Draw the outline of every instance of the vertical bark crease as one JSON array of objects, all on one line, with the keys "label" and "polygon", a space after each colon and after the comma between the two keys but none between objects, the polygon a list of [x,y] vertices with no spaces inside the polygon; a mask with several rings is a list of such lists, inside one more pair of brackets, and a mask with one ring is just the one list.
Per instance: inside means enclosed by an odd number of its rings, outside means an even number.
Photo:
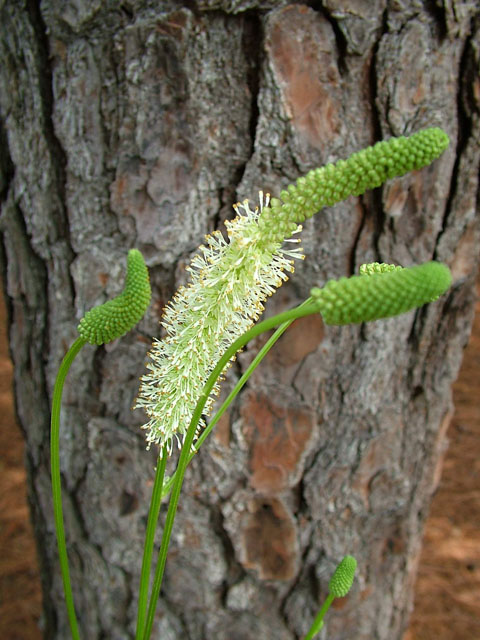
[{"label": "vertical bark crease", "polygon": [[247,84],[251,93],[251,106],[249,127],[251,139],[251,153],[253,153],[259,116],[259,108],[258,101],[261,77],[261,67],[263,63],[263,58],[262,53],[264,36],[261,16],[256,12],[247,12],[244,17],[243,38],[243,46],[248,65],[247,78]]},{"label": "vertical bark crease", "polygon": [[461,165],[467,147],[472,140],[472,136],[480,137],[480,132],[474,132],[474,119],[477,115],[477,129],[479,128],[478,119],[480,114],[471,93],[477,75],[477,71],[480,58],[475,61],[475,53],[472,44],[479,35],[480,12],[476,16],[472,16],[470,34],[465,41],[461,55],[459,65],[457,96],[457,104],[458,134],[455,157],[448,196],[446,202],[442,226],[438,236],[437,244],[448,225],[448,220],[452,210],[453,202],[461,186],[459,180]]},{"label": "vertical bark crease", "polygon": [[61,236],[68,241],[69,232],[68,219],[66,213],[65,197],[66,187],[66,168],[67,162],[66,155],[55,133],[53,121],[53,111],[54,105],[53,86],[48,37],[45,24],[43,19],[39,0],[25,0],[31,25],[35,35],[35,43],[38,79],[40,91],[43,121],[43,132],[52,158],[52,162],[56,175],[56,185],[59,201],[62,207],[59,212],[56,208],[52,211],[56,216],[56,226]]},{"label": "vertical bark crease", "polygon": [[7,198],[10,185],[14,175],[14,165],[11,158],[8,146],[8,141],[4,123],[2,117],[0,117],[0,202],[4,202]]},{"label": "vertical bark crease", "polygon": [[344,76],[347,72],[347,55],[348,45],[347,40],[340,27],[337,19],[333,16],[332,12],[323,4],[322,0],[311,0],[309,3],[308,0],[305,4],[324,17],[329,23],[335,36],[337,59],[337,65],[341,75]]},{"label": "vertical bark crease", "polygon": [[[377,72],[378,54],[381,40],[388,31],[388,9],[384,9],[382,17],[382,26],[381,31],[373,46],[368,78],[374,136],[374,143],[383,139],[382,135],[381,116],[379,106],[377,103],[378,97],[377,81],[378,83]],[[384,262],[379,245],[379,240],[384,228],[386,221],[386,217],[382,201],[382,186],[372,192],[371,197],[373,204],[374,214],[376,218],[373,234],[373,244],[375,252],[375,259],[380,262]]]},{"label": "vertical bark crease", "polygon": [[439,41],[447,37],[448,33],[448,27],[447,23],[446,10],[444,6],[440,3],[435,0],[423,0],[424,6],[427,12],[433,19],[437,29]]}]

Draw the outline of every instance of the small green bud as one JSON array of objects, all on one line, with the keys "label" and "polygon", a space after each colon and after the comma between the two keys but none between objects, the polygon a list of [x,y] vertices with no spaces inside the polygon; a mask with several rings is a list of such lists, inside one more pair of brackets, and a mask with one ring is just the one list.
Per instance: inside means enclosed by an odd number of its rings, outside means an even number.
[{"label": "small green bud", "polygon": [[375,262],[361,265],[359,271],[361,275],[373,275],[373,274],[389,272],[402,269],[402,267],[396,265],[383,263],[379,263]]},{"label": "small green bud", "polygon": [[114,299],[96,307],[87,312],[78,325],[78,331],[85,340],[91,344],[100,345],[114,340],[129,332],[142,318],[150,302],[151,292],[148,271],[141,253],[137,249],[133,249],[128,252],[127,263],[127,270],[124,291]]},{"label": "small green bud", "polygon": [[337,598],[346,596],[351,588],[353,583],[357,562],[353,556],[347,555],[342,560],[337,567],[329,582],[329,593]]}]

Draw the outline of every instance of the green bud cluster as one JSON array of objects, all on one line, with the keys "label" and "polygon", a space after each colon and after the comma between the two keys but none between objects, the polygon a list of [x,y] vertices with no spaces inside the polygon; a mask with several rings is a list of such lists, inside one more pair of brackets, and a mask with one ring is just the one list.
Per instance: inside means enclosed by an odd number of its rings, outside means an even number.
[{"label": "green bud cluster", "polygon": [[[313,215],[325,206],[330,206],[345,199],[351,195],[358,196],[368,190],[379,186],[388,179],[403,175],[412,170],[419,169],[431,163],[448,147],[449,139],[446,133],[439,128],[429,128],[407,137],[399,137],[381,142],[353,154],[346,160],[342,160],[311,171],[305,176],[298,179],[296,183],[280,193],[280,199],[272,198],[269,208],[264,209],[259,220],[259,226],[273,241],[277,236],[282,240],[294,231],[297,225]],[[273,229],[275,238],[271,238]]]},{"label": "green bud cluster", "polygon": [[357,565],[357,561],[353,556],[347,555],[342,560],[337,567],[329,582],[329,593],[337,598],[346,596],[350,590],[352,586]]},{"label": "green bud cluster", "polygon": [[359,271],[361,275],[371,275],[381,273],[389,272],[403,269],[403,267],[391,264],[374,262],[375,263],[370,263],[361,265]]},{"label": "green bud cluster", "polygon": [[375,266],[369,275],[368,265],[363,270],[366,275],[353,276],[330,281],[321,289],[317,288],[311,289],[311,295],[326,324],[340,325],[365,322],[398,315],[435,300],[449,288],[452,279],[449,267],[434,261],[408,268],[396,268],[392,265],[387,265],[387,269],[383,271]]},{"label": "green bud cluster", "polygon": [[142,318],[150,303],[151,291],[148,271],[142,255],[137,249],[133,249],[128,252],[127,263],[127,270],[124,291],[114,299],[94,308],[87,312],[78,325],[78,330],[81,336],[89,343],[99,345],[112,341],[130,331]]}]

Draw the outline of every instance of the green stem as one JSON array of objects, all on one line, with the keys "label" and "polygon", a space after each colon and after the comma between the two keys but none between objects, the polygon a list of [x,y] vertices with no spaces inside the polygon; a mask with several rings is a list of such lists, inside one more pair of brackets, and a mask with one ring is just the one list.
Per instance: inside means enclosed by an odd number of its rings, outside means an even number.
[{"label": "green stem", "polygon": [[156,568],[149,604],[145,629],[143,640],[149,640],[152,628],[157,603],[161,587],[171,533],[175,517],[184,476],[186,468],[188,464],[189,452],[192,445],[196,430],[196,426],[200,419],[203,407],[207,399],[202,394],[193,415],[192,419],[183,444],[177,467],[176,479],[172,491],[163,532],[162,541]]},{"label": "green stem", "polygon": [[148,600],[148,590],[156,527],[158,520],[162,498],[162,490],[165,471],[168,455],[166,446],[164,446],[158,459],[148,518],[142,565],[137,617],[137,624],[135,640],[141,640],[143,636]]},{"label": "green stem", "polygon": [[59,442],[61,401],[63,388],[66,376],[74,359],[86,342],[83,338],[79,337],[72,345],[62,361],[57,376],[53,392],[51,420],[51,475],[54,517],[59,557],[64,589],[65,599],[71,632],[73,640],[80,640],[71,586],[65,535],[61,491],[60,461]]},{"label": "green stem", "polygon": [[324,602],[311,627],[307,634],[304,638],[304,640],[311,640],[319,633],[323,626],[323,619],[325,615],[332,603],[335,598],[332,594],[329,594]]},{"label": "green stem", "polygon": [[190,424],[186,433],[177,467],[175,480],[170,500],[151,594],[147,616],[147,620],[143,640],[149,640],[153,624],[156,606],[160,592],[166,561],[170,539],[184,477],[185,472],[190,458],[191,450],[197,427],[205,405],[216,381],[231,358],[251,340],[261,334],[282,324],[317,312],[317,308],[309,298],[302,305],[272,317],[254,326],[235,341],[224,353],[210,375],[200,396],[192,416]]},{"label": "green stem", "polygon": [[[214,386],[216,381],[231,358],[247,344],[251,340],[261,334],[287,322],[292,322],[298,318],[318,313],[318,307],[313,303],[313,299],[309,298],[299,306],[269,318],[255,325],[241,336],[228,348],[220,359],[208,378],[203,390],[202,395],[198,401],[196,409],[200,408],[200,415],[211,392]],[[203,402],[200,407],[198,405]],[[203,395],[205,397],[202,401]]]},{"label": "green stem", "polygon": [[[190,453],[188,463],[192,461],[198,451],[212,430],[226,411],[250,377],[254,371],[273,346],[290,326],[295,319],[292,319],[280,325],[260,350],[246,370],[240,378],[231,392],[227,397],[219,409],[210,421],[194,445],[195,450]],[[176,477],[177,471],[164,483],[162,494],[162,499],[170,492]],[[299,308],[310,303],[312,299],[310,298],[297,307]]]}]

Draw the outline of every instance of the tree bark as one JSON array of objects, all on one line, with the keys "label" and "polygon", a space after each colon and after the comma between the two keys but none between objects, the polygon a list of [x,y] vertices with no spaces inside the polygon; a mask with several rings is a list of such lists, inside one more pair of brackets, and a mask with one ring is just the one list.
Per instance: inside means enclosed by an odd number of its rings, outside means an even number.
[{"label": "tree bark", "polygon": [[[409,134],[428,126],[442,126],[451,137],[451,146],[433,166],[390,182],[384,187],[321,212],[304,226],[303,244],[307,258],[286,286],[268,302],[267,315],[304,300],[312,286],[357,271],[361,263],[378,260],[408,265],[432,259],[444,261],[453,269],[453,289],[438,302],[395,319],[360,326],[324,327],[317,317],[295,323],[262,365],[187,472],[153,637],[227,640],[263,637],[290,640],[304,635],[326,593],[329,576],[343,554],[355,554],[359,567],[352,594],[327,616],[329,639],[400,639],[408,622],[423,525],[438,477],[452,405],[451,389],[471,327],[480,227],[478,211],[480,139],[480,11],[473,0],[451,2],[330,0],[305,4],[250,0],[149,1],[5,0],[0,3],[0,180],[3,269],[6,281],[17,412],[26,437],[29,492],[42,570],[45,607],[45,638],[69,638],[53,525],[49,472],[49,408],[56,371],[84,312],[121,291],[127,250],[135,245],[145,256],[152,276],[153,304],[135,331],[107,347],[85,347],[71,369],[64,395],[61,436],[66,525],[73,584],[82,637],[124,639],[134,635],[140,565],[155,456],[145,450],[140,411],[131,412],[151,336],[160,336],[161,309],[186,277],[185,266],[205,233],[221,227],[236,200],[255,199],[258,188],[276,194],[301,174],[389,136]],[[226,387],[239,377],[259,347],[259,340],[243,352],[228,374]]]}]

